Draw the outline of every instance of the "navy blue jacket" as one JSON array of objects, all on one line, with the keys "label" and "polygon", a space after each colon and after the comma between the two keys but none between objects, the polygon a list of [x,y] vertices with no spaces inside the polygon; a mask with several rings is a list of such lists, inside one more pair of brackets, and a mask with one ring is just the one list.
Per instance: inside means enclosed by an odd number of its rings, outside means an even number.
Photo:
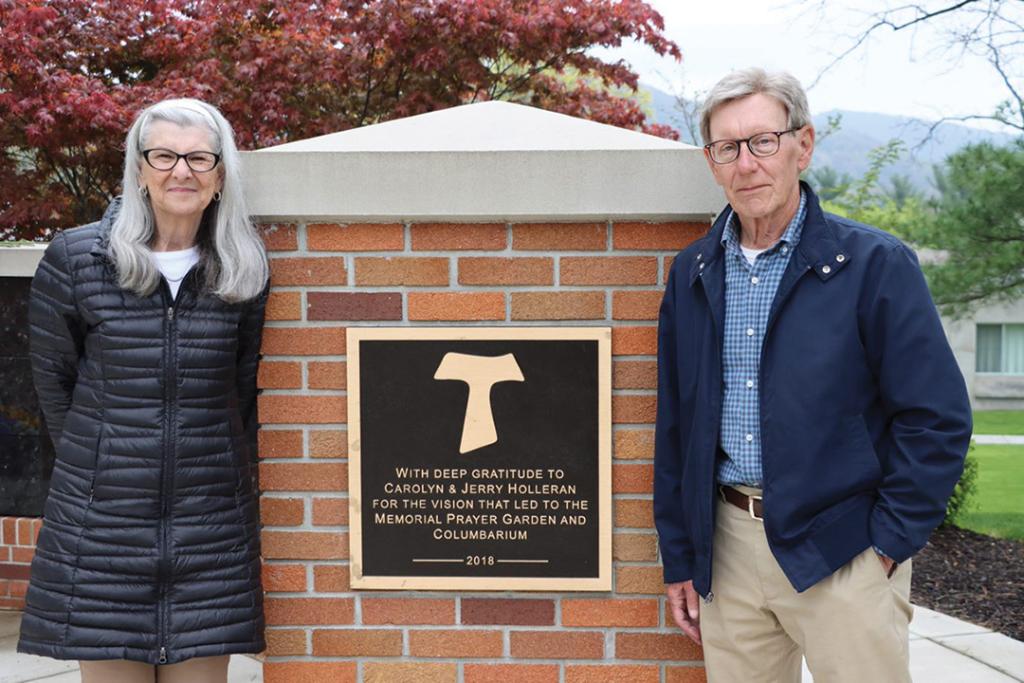
[{"label": "navy blue jacket", "polygon": [[[804,591],[874,544],[896,561],[905,561],[925,545],[930,533],[943,519],[946,502],[960,476],[973,425],[966,389],[914,253],[888,233],[822,211],[816,196],[807,185],[807,221],[773,301],[760,361],[760,418],[766,536],[775,558],[796,590]],[[723,229],[730,211],[726,208],[707,235],[679,253],[672,267],[660,312],[654,508],[666,583],[693,580],[696,591],[706,597],[711,590],[716,460],[723,394],[722,347],[725,311]]]}]

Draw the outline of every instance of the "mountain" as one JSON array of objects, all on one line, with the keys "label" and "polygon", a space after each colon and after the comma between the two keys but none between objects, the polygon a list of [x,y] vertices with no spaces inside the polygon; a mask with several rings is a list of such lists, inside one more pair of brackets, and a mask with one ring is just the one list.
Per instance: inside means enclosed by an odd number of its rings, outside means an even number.
[{"label": "mountain", "polygon": [[[831,166],[840,174],[846,173],[853,177],[860,177],[868,168],[868,152],[894,138],[902,140],[906,148],[899,160],[885,168],[882,174],[882,182],[886,184],[893,175],[907,175],[917,188],[927,193],[931,192],[932,167],[943,162],[945,158],[965,145],[985,141],[998,145],[1009,144],[1015,137],[1010,134],[982,130],[951,122],[945,122],[937,126],[930,139],[923,143],[931,123],[917,118],[876,113],[845,110],[833,110],[813,115],[813,121],[820,136],[827,129],[829,116],[841,116],[839,129],[817,143],[811,169]],[[681,112],[676,108],[676,97],[643,83],[640,88],[650,95],[648,106],[654,121],[671,125],[681,132],[681,141],[693,143],[684,129]]]}]

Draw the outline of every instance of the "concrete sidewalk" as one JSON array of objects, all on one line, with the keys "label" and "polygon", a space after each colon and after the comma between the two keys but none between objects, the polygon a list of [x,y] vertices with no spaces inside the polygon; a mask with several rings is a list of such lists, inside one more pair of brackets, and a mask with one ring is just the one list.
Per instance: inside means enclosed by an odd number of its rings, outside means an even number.
[{"label": "concrete sidewalk", "polygon": [[[910,638],[911,668],[914,683],[1024,683],[1024,643],[991,631],[921,607],[916,607]],[[31,681],[50,683],[80,683],[77,662],[67,662],[16,653],[15,648],[21,615],[17,612],[0,612],[0,683],[23,683]],[[258,660],[247,656],[233,656],[229,672],[229,683],[261,683],[262,667]],[[805,669],[804,681],[810,683],[812,679]]]}]

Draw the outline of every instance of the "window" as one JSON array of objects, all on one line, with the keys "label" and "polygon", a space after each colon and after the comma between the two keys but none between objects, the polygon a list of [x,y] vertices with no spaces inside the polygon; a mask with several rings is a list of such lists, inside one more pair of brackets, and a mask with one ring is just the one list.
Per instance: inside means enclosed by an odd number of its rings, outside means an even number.
[{"label": "window", "polygon": [[976,371],[980,373],[1017,374],[1024,374],[1024,324],[978,324],[977,329],[976,360]]}]

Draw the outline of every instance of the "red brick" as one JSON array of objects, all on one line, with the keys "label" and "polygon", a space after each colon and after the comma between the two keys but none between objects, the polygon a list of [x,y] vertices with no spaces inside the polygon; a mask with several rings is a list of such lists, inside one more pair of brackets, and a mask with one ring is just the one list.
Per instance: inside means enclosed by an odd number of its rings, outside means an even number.
[{"label": "red brick", "polygon": [[596,320],[605,318],[605,293],[600,291],[572,291],[570,292],[516,292],[512,294],[512,320]]},{"label": "red brick", "polygon": [[659,667],[655,665],[567,665],[565,683],[620,683],[626,681],[630,683],[659,683],[660,679]]},{"label": "red brick", "polygon": [[604,655],[604,634],[599,632],[562,632],[540,631],[513,631],[510,635],[511,657],[526,659],[602,659]]},{"label": "red brick", "polygon": [[461,605],[461,620],[463,624],[485,625],[554,625],[554,604],[553,600],[535,599],[501,599],[479,598],[463,598]]},{"label": "red brick", "polygon": [[444,286],[449,284],[449,259],[441,257],[367,257],[355,259],[355,284],[365,286]]},{"label": "red brick", "polygon": [[559,666],[552,664],[476,664],[468,663],[464,665],[463,683],[507,683],[511,681],[518,683],[559,683]]},{"label": "red brick", "polygon": [[489,257],[463,257],[458,260],[458,282],[463,285],[554,285],[554,263],[552,258],[532,257],[509,258]]},{"label": "red brick", "polygon": [[665,591],[661,566],[619,566],[616,570],[615,592],[619,594],[635,594],[662,595]]},{"label": "red brick", "polygon": [[288,291],[286,292],[271,292],[268,298],[266,306],[266,319],[270,321],[287,320],[301,320],[302,316],[301,292]]},{"label": "red brick", "polygon": [[270,260],[272,286],[317,285],[347,285],[347,275],[345,259],[340,257],[322,257],[318,258],[302,257],[289,257],[287,258],[275,258]]},{"label": "red brick", "polygon": [[620,429],[614,432],[614,457],[620,459],[652,459],[654,454],[654,429]]},{"label": "red brick", "polygon": [[347,431],[341,430],[322,430],[318,429],[309,431],[309,455],[313,458],[343,458],[347,456]]},{"label": "red brick", "polygon": [[264,244],[268,251],[292,251],[297,250],[297,230],[295,225],[291,224],[262,224],[259,227]]},{"label": "red brick", "polygon": [[323,491],[346,492],[348,483],[347,467],[342,463],[322,463],[264,462],[259,464],[260,486],[263,491]]},{"label": "red brick", "polygon": [[399,224],[388,224],[367,223],[363,224],[311,224],[307,226],[307,248],[311,251],[383,251],[404,249],[404,227]]},{"label": "red brick", "polygon": [[284,559],[295,560],[318,559],[347,559],[349,555],[348,534],[344,532],[271,531],[263,530],[261,534],[263,557],[267,559]]},{"label": "red brick", "polygon": [[653,489],[653,465],[645,464],[614,464],[613,469],[613,493],[651,493]]},{"label": "red brick", "polygon": [[560,261],[560,277],[559,281],[561,285],[652,285],[658,283],[658,258],[645,256],[629,257],[616,256],[618,257],[562,257]]},{"label": "red brick", "polygon": [[344,390],[346,386],[346,362],[314,362],[310,361],[307,366],[308,388],[313,389],[329,389]]},{"label": "red brick", "polygon": [[327,630],[314,630],[312,640],[314,656],[370,657],[397,656],[402,654],[402,632],[398,630],[373,630],[361,629]]},{"label": "red brick", "polygon": [[306,567],[302,564],[276,564],[264,563],[262,567],[262,580],[264,589],[268,592],[302,592],[307,589],[306,578]]},{"label": "red brick", "polygon": [[302,384],[301,364],[297,362],[282,362],[262,361],[259,366],[257,377],[257,384],[260,389],[300,389]]},{"label": "red brick", "polygon": [[32,528],[32,519],[24,518],[19,518],[17,524],[17,544],[21,546],[34,546],[34,536]]},{"label": "red brick", "polygon": [[461,630],[413,630],[409,632],[409,655],[415,657],[474,658],[494,658],[502,656],[503,646],[503,636],[500,631],[478,630]]},{"label": "red brick", "polygon": [[304,630],[290,629],[266,629],[265,633],[267,644],[266,654],[270,656],[307,655],[306,644],[306,634]]},{"label": "red brick", "polygon": [[682,222],[649,223],[629,222],[615,222],[612,227],[613,239],[613,250],[669,250],[678,251],[706,234],[709,229],[709,223]]},{"label": "red brick", "polygon": [[410,662],[380,662],[366,661],[364,665],[363,683],[455,683],[458,679],[458,666],[454,663]]},{"label": "red brick", "polygon": [[350,598],[298,598],[268,597],[265,601],[267,625],[272,626],[309,625],[341,625],[354,623],[354,600]]},{"label": "red brick", "polygon": [[615,360],[613,364],[613,389],[657,389],[657,361],[637,361]]},{"label": "red brick", "polygon": [[313,524],[319,526],[323,525],[330,526],[346,526],[349,520],[348,509],[348,498],[313,498],[312,518]]},{"label": "red brick", "polygon": [[505,320],[505,298],[502,292],[461,293],[445,292],[443,293],[410,293],[408,301],[408,320],[435,321]]},{"label": "red brick", "polygon": [[320,662],[286,661],[284,662],[263,662],[263,677],[264,683],[323,683],[328,681],[332,683],[357,683],[357,664],[353,662]]},{"label": "red brick", "polygon": [[318,592],[347,592],[350,588],[350,567],[347,565],[314,565],[314,589]]},{"label": "red brick", "polygon": [[266,526],[297,526],[302,524],[304,520],[304,500],[295,498],[275,498],[264,496],[260,502],[260,514],[262,523]]},{"label": "red brick", "polygon": [[657,326],[648,326],[646,327],[612,327],[612,355],[655,355],[657,351]]},{"label": "red brick", "polygon": [[704,668],[699,666],[689,667],[666,667],[665,672],[665,683],[707,683],[706,672]]},{"label": "red brick", "polygon": [[614,504],[614,527],[619,528],[653,528],[653,502],[649,499],[626,499],[616,498]]},{"label": "red brick", "polygon": [[660,291],[615,291],[612,298],[612,318],[618,320],[657,320],[660,306],[664,293]]},{"label": "red brick", "polygon": [[518,250],[548,251],[553,250],[584,250],[591,251],[607,249],[607,226],[603,223],[524,223],[513,225],[512,230],[513,249]]},{"label": "red brick", "polygon": [[649,424],[654,424],[656,416],[656,402],[657,398],[654,394],[646,395],[629,394],[631,395],[613,395],[612,400],[612,423]]},{"label": "red brick", "polygon": [[613,537],[613,559],[620,561],[657,561],[657,537],[653,534],[631,533],[616,533]]},{"label": "red brick", "polygon": [[507,229],[505,224],[479,224],[423,223],[412,225],[411,230],[412,249],[416,251],[427,250],[447,251],[462,250],[499,250],[507,247]]},{"label": "red brick", "polygon": [[576,599],[562,598],[562,625],[573,627],[657,627],[659,620],[659,608],[657,599]]},{"label": "red brick", "polygon": [[345,329],[340,327],[316,328],[277,328],[267,327],[263,332],[261,351],[265,356],[282,355],[344,355],[346,351],[346,338]]},{"label": "red brick", "polygon": [[0,537],[2,544],[8,546],[17,544],[17,518],[11,517],[2,517],[2,537]]},{"label": "red brick", "polygon": [[11,550],[11,562],[18,564],[30,564],[34,556],[35,548],[33,547],[13,547]]},{"label": "red brick", "polygon": [[667,256],[663,258],[663,276],[662,280],[663,284],[667,284],[671,270],[673,264],[676,257],[675,255],[671,256]]},{"label": "red brick", "polygon": [[632,659],[685,661],[700,660],[703,655],[700,647],[695,644],[686,636],[680,633],[672,634],[644,633],[630,633],[618,632],[616,636],[616,658],[621,659]]},{"label": "red brick", "polygon": [[362,623],[369,625],[450,625],[455,623],[455,599],[378,598],[363,597],[361,602],[362,606]]},{"label": "red brick", "polygon": [[25,607],[25,598],[0,598],[0,609],[5,610],[24,611]]},{"label": "red brick", "polygon": [[261,429],[258,433],[258,447],[260,459],[277,458],[300,458],[303,453],[303,441],[302,432],[297,430],[281,430]]},{"label": "red brick", "polygon": [[397,292],[368,293],[358,292],[308,292],[307,297],[307,319],[319,321],[340,320],[362,321],[381,320],[397,321],[402,319],[402,294]]},{"label": "red brick", "polygon": [[343,396],[318,396],[272,395],[262,394],[258,399],[259,418],[263,424],[309,424],[342,423],[346,421],[347,404]]}]

